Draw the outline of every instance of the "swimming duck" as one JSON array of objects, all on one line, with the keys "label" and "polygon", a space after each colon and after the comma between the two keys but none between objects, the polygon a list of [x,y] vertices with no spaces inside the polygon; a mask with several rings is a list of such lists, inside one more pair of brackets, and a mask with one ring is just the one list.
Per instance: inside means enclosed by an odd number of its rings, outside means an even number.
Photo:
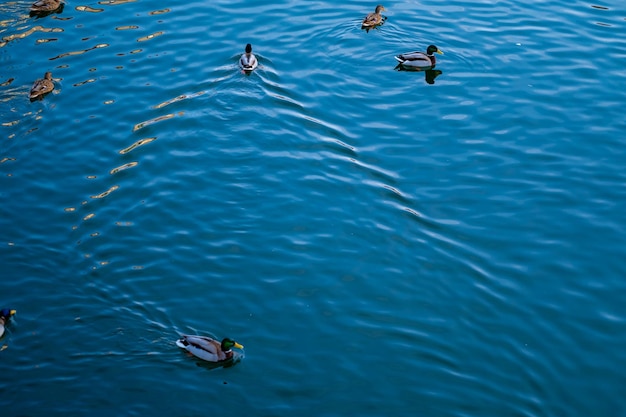
[{"label": "swimming duck", "polygon": [[9,320],[16,312],[16,310],[12,310],[8,309],[4,309],[0,310],[0,337],[4,336],[5,330],[5,324],[7,324]]},{"label": "swimming duck", "polygon": [[395,56],[395,58],[403,67],[424,69],[425,68],[431,68],[435,67],[436,61],[434,53],[442,54],[444,53],[434,45],[429,45],[426,52],[420,52],[418,51],[406,53]]},{"label": "swimming duck", "polygon": [[364,19],[362,23],[362,29],[367,28],[367,29],[376,27],[384,22],[384,19],[380,12],[387,10],[381,5],[377,5],[375,11],[375,12],[368,14]]},{"label": "swimming duck", "polygon": [[243,349],[242,345],[229,338],[225,338],[220,342],[207,336],[189,335],[181,335],[180,339],[176,341],[176,345],[181,348],[186,350],[193,355],[208,362],[219,362],[226,361],[233,358],[233,353],[231,349],[234,347],[239,349]]},{"label": "swimming duck", "polygon": [[38,0],[31,5],[30,12],[31,16],[39,15],[40,16],[44,16],[56,12],[61,12],[64,5],[64,3],[59,0]]},{"label": "swimming duck", "polygon": [[41,100],[47,94],[54,90],[54,84],[52,80],[52,76],[51,72],[46,72],[43,79],[39,79],[35,81],[30,91],[30,101]]},{"label": "swimming duck", "polygon": [[252,52],[252,48],[251,44],[247,44],[245,48],[245,52],[240,58],[239,63],[241,67],[244,71],[252,71],[258,66],[258,62],[255,56]]}]

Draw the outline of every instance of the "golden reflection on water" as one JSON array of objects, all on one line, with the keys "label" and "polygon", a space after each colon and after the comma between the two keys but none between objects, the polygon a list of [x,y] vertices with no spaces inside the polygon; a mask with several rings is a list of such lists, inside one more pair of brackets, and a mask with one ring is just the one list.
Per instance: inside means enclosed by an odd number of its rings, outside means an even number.
[{"label": "golden reflection on water", "polygon": [[158,15],[167,13],[171,11],[171,9],[167,8],[165,9],[157,10],[150,12],[150,15]]},{"label": "golden reflection on water", "polygon": [[121,171],[134,167],[138,165],[138,162],[131,162],[115,168],[110,171],[110,174],[113,175]]},{"label": "golden reflection on water", "polygon": [[140,27],[136,25],[127,25],[125,26],[120,26],[115,28],[115,30],[132,30],[137,29]]},{"label": "golden reflection on water", "polygon": [[63,32],[63,29],[59,28],[46,28],[40,25],[33,27],[25,32],[10,35],[2,37],[2,42],[0,42],[0,47],[4,47],[7,43],[16,39],[22,39],[33,34],[34,33],[39,32],[50,33],[54,33]]},{"label": "golden reflection on water", "polygon": [[78,11],[94,13],[104,12],[104,9],[97,8],[93,8],[89,6],[77,6],[75,9]]},{"label": "golden reflection on water", "polygon": [[103,43],[102,44],[98,44],[90,48],[88,48],[84,50],[75,51],[63,53],[52,58],[49,58],[49,60],[54,60],[68,56],[71,56],[83,54],[89,51],[96,49],[107,47],[109,46],[109,44]]},{"label": "golden reflection on water", "polygon": [[93,199],[99,199],[103,198],[107,196],[119,188],[119,186],[115,185],[114,185],[107,190],[100,194],[93,196],[90,197]]},{"label": "golden reflection on water", "polygon": [[205,91],[201,91],[194,93],[190,94],[186,94],[180,95],[174,98],[161,103],[153,107],[156,109],[159,109],[171,104],[177,102],[191,98],[194,98],[202,95],[205,94]]},{"label": "golden reflection on water", "polygon": [[128,3],[136,2],[138,0],[109,0],[105,1],[99,1],[98,4],[105,5],[118,5]]},{"label": "golden reflection on water", "polygon": [[148,137],[150,138],[145,138],[138,141],[137,141],[130,146],[126,148],[119,151],[120,154],[125,154],[140,146],[147,144],[157,139],[155,138],[157,137]]},{"label": "golden reflection on water", "polygon": [[137,39],[137,42],[143,42],[154,38],[159,36],[163,35],[164,32],[163,31],[159,31],[154,33]]},{"label": "golden reflection on water", "polygon": [[[137,124],[134,126],[133,131],[134,132],[143,128],[150,125],[157,123],[161,121],[170,119],[176,116],[175,114],[171,113],[166,115],[165,115],[154,118]],[[181,116],[185,113],[183,112],[179,112],[178,115]]]},{"label": "golden reflection on water", "polygon": [[81,86],[86,84],[95,82],[97,80],[95,79],[87,79],[87,80],[77,83],[73,84],[74,88],[75,87]]}]

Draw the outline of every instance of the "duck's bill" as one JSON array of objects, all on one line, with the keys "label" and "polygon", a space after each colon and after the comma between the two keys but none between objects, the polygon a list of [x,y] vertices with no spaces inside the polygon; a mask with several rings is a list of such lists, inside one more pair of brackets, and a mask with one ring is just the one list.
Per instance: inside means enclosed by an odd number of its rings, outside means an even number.
[{"label": "duck's bill", "polygon": [[238,343],[235,343],[234,346],[235,348],[242,349],[244,348],[244,346]]},{"label": "duck's bill", "polygon": [[10,315],[12,315],[16,314],[16,310],[10,310]]},{"label": "duck's bill", "polygon": [[436,53],[444,55],[442,54],[444,54],[441,50],[437,49]]}]

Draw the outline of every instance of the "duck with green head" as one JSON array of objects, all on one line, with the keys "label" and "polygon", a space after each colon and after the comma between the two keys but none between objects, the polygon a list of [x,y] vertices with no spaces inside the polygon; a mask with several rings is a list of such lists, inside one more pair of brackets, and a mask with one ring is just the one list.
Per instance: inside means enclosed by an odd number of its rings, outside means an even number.
[{"label": "duck with green head", "polygon": [[5,308],[1,310],[0,311],[0,337],[4,336],[5,330],[5,326],[8,322],[11,317],[16,313],[16,310],[13,310]]},{"label": "duck with green head", "polygon": [[444,54],[437,46],[433,45],[429,45],[426,52],[417,51],[405,53],[395,56],[395,59],[400,63],[398,64],[406,68],[413,68],[417,69],[434,68],[436,64],[436,59],[433,53]]},{"label": "duck with green head", "polygon": [[218,362],[227,361],[233,358],[233,353],[232,348],[243,349],[243,346],[230,338],[225,338],[220,342],[207,336],[191,335],[181,335],[180,339],[175,342],[177,346],[185,350],[194,356],[209,362]]}]

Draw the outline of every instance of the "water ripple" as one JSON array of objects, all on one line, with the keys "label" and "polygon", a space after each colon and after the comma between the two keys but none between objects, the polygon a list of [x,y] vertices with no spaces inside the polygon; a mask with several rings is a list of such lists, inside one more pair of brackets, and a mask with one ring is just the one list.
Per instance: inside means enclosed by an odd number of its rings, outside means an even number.
[{"label": "water ripple", "polygon": [[[44,405],[51,415],[71,414],[80,408],[114,415],[123,403],[127,414],[203,415],[207,403],[241,414],[380,415],[409,412],[430,415],[616,415],[623,409],[619,364],[625,361],[622,332],[623,248],[623,116],[624,10],[612,4],[466,2],[451,5],[433,1],[389,4],[385,25],[366,33],[359,24],[372,5],[294,2],[220,1],[210,4],[193,0],[183,6],[131,0],[106,0],[64,8],[64,13],[31,20],[26,2],[0,4],[1,114],[0,167],[2,294],[20,311],[3,342],[2,374],[20,373],[20,380],[4,386],[0,406],[11,414],[35,414]],[[173,343],[179,332],[237,337],[246,347],[245,358],[233,368],[210,369],[185,356]],[[418,72],[395,71],[395,53],[424,48],[433,42],[442,49],[436,80]],[[28,92],[33,80],[52,70],[57,89],[42,102],[29,103]],[[238,56],[249,41],[258,55],[260,68],[246,76],[237,67]]]}]

